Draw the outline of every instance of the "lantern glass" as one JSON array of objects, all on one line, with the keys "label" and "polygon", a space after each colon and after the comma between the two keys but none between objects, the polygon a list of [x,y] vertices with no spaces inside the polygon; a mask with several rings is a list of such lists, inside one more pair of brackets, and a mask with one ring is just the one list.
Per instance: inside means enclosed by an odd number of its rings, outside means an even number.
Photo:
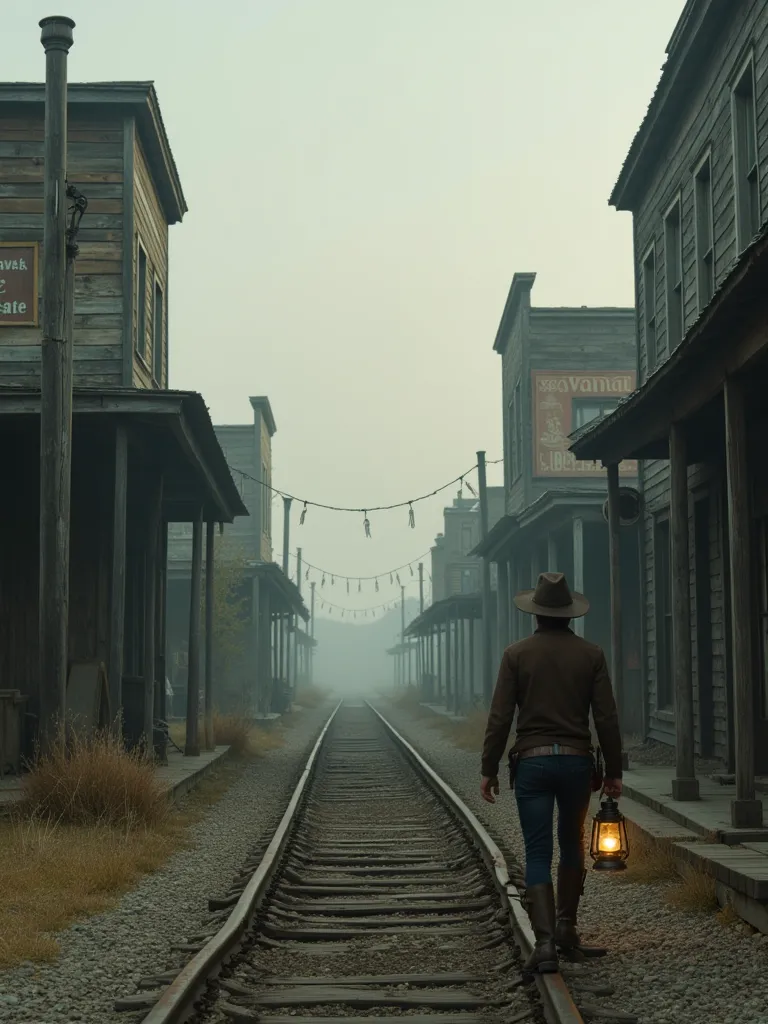
[{"label": "lantern glass", "polygon": [[619,811],[616,802],[609,798],[603,802],[593,821],[590,849],[590,855],[594,862],[593,868],[597,870],[624,870],[629,852],[629,848],[624,817]]}]

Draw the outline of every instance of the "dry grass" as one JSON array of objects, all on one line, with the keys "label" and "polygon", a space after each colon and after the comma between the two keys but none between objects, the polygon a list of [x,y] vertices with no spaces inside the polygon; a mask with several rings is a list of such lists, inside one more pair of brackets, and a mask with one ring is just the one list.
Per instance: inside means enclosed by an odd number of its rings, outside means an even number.
[{"label": "dry grass", "polygon": [[[237,758],[259,757],[284,745],[283,722],[269,729],[265,729],[255,725],[242,715],[213,713],[214,743],[218,746],[229,746],[231,755]],[[182,721],[170,723],[169,734],[174,743],[183,751],[186,740],[186,723]],[[204,734],[204,724],[202,720],[198,724],[198,734],[202,741]]]},{"label": "dry grass", "polygon": [[678,880],[675,885],[671,887],[667,894],[668,902],[677,909],[693,913],[707,914],[718,910],[719,906],[717,898],[715,879],[703,871],[683,863],[679,868]]},{"label": "dry grass", "polygon": [[329,696],[328,691],[313,685],[307,685],[300,688],[296,693],[295,704],[303,708],[310,709],[315,708],[325,703]]},{"label": "dry grass", "polygon": [[190,845],[189,827],[204,817],[206,810],[222,797],[241,770],[236,764],[227,764],[209,773],[178,810],[166,804],[165,816],[149,825],[117,826],[104,823],[72,824],[31,813],[29,804],[20,806],[13,818],[0,821],[0,955],[0,969],[26,962],[53,961],[60,952],[56,933],[80,918],[107,910],[144,875],[162,867],[172,854]]},{"label": "dry grass", "polygon": [[434,716],[434,725],[457,747],[463,750],[475,752],[479,755],[482,752],[488,717],[487,712],[479,711],[472,711],[464,719],[456,721],[443,716]]},{"label": "dry grass", "polygon": [[101,825],[124,829],[155,826],[163,822],[168,813],[168,803],[165,792],[155,776],[152,764],[138,753],[126,752],[121,741],[108,731],[88,737],[72,735],[68,742],[61,738],[50,753],[39,757],[24,781],[22,810],[26,817],[55,822],[62,825]]},{"label": "dry grass", "polygon": [[669,883],[678,878],[678,867],[671,843],[660,840],[654,840],[646,837],[635,829],[630,836],[630,854],[627,864],[627,870],[618,876],[623,882],[639,884],[650,884]]}]

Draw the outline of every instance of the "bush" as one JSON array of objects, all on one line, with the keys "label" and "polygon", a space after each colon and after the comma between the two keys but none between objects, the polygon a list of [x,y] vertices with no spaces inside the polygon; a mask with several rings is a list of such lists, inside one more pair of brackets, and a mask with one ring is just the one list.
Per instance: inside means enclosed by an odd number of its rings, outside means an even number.
[{"label": "bush", "polygon": [[300,706],[307,709],[317,707],[323,704],[328,698],[328,692],[321,688],[310,684],[303,686],[297,690],[295,703]]},{"label": "bush", "polygon": [[106,825],[122,829],[157,825],[168,815],[169,803],[165,790],[156,778],[153,764],[139,753],[125,751],[121,739],[107,731],[90,736],[73,734],[68,740],[60,739],[50,753],[38,756],[23,784],[23,813],[42,820],[52,820],[60,824],[87,825]]}]

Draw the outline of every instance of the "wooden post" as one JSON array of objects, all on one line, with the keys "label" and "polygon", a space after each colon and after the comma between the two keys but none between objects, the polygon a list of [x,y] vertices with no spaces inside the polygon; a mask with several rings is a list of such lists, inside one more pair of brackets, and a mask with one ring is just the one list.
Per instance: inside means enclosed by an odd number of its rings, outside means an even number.
[{"label": "wooden post", "polygon": [[200,643],[203,545],[202,538],[202,509],[198,509],[193,525],[189,634],[188,655],[188,679],[185,756],[198,756],[200,752],[198,719],[199,715],[200,657]]},{"label": "wooden post", "polygon": [[468,625],[469,636],[468,641],[469,678],[468,683],[470,702],[473,706],[475,695],[475,640],[476,618],[470,618]]},{"label": "wooden post", "polygon": [[550,533],[547,538],[547,563],[549,572],[558,572],[557,563],[557,546],[555,537]]},{"label": "wooden post", "polygon": [[39,730],[43,749],[50,748],[65,720],[68,655],[69,547],[70,525],[72,374],[72,346],[66,335],[66,220],[67,66],[68,52],[73,43],[74,22],[61,16],[41,20],[41,40],[46,56],[44,172],[44,206],[40,452],[39,651]]},{"label": "wooden post", "polygon": [[[311,584],[311,604],[310,608],[311,620],[311,639],[314,641],[315,635],[315,590],[316,584],[313,580]],[[309,675],[310,683],[314,683],[314,642],[309,652]]]},{"label": "wooden post", "polygon": [[[159,548],[157,571],[156,652],[156,679],[160,684],[155,691],[155,712],[158,719],[163,722],[167,722],[167,699],[166,690],[167,668],[167,564],[168,542],[168,524],[161,512]],[[161,763],[167,763],[167,754],[164,729],[159,734],[155,752],[156,756]]]},{"label": "wooden post", "polygon": [[466,644],[465,621],[462,616],[457,619],[457,627],[459,642],[459,671],[458,675],[459,681],[457,688],[456,710],[458,714],[461,703],[462,707],[466,698],[467,684],[466,661]]},{"label": "wooden post", "polygon": [[443,673],[443,637],[442,624],[437,624],[436,648],[437,646],[436,669],[437,684],[436,689],[436,700],[438,704],[442,695],[444,686]]},{"label": "wooden post", "polygon": [[[624,696],[623,671],[624,667],[623,652],[623,620],[621,586],[621,549],[620,514],[619,463],[612,463],[607,466],[610,588],[611,644],[611,672],[614,691],[619,714],[620,726],[622,723]],[[627,756],[623,755],[623,768],[629,768]]]},{"label": "wooden post", "polygon": [[743,380],[728,377],[724,387],[725,411],[725,429],[730,560],[734,742],[735,752],[736,797],[731,804],[731,818],[733,827],[760,828],[763,824],[762,801],[756,799],[754,769],[754,704],[752,652],[752,580],[750,558],[750,482],[748,474],[745,402]]},{"label": "wooden post", "polygon": [[[493,647],[493,634],[491,616],[491,583],[490,562],[487,556],[483,556],[482,563],[482,615],[483,631],[482,654],[483,694],[486,707],[490,706],[494,686],[492,657]],[[489,530],[489,520],[486,469],[486,456],[484,451],[479,451],[477,455],[481,529],[481,540],[486,541]]]},{"label": "wooden post", "polygon": [[154,754],[154,737],[156,653],[157,575],[160,524],[162,509],[162,476],[151,481],[146,529],[144,568],[144,636],[143,659],[144,691],[144,720],[143,731],[146,755],[151,758]]},{"label": "wooden post", "polygon": [[498,661],[500,661],[504,651],[511,641],[508,631],[509,625],[509,568],[507,560],[503,559],[497,562],[497,616],[498,638]]},{"label": "wooden post", "polygon": [[[573,561],[574,569],[573,590],[584,593],[584,557],[583,534],[583,519],[574,517],[572,525],[573,535]],[[584,618],[582,617],[573,621],[573,629],[576,634],[583,637],[585,635],[584,628]]]},{"label": "wooden post", "polygon": [[290,528],[290,514],[292,498],[285,496],[283,497],[284,511],[283,542],[283,555],[282,568],[285,576],[289,577],[289,560]]},{"label": "wooden post", "polygon": [[126,563],[127,517],[128,449],[126,427],[120,423],[116,427],[115,437],[113,518],[112,527],[112,569],[109,618],[110,623],[108,663],[110,707],[115,729],[121,729],[122,709],[122,683],[124,660],[125,626]]},{"label": "wooden post", "polygon": [[672,585],[672,644],[675,703],[676,762],[676,776],[672,781],[672,792],[674,800],[698,800],[699,788],[694,765],[694,727],[692,666],[688,499],[687,446],[682,427],[678,422],[671,426],[669,441],[670,467],[670,522]]},{"label": "wooden post", "polygon": [[214,636],[215,534],[215,523],[209,520],[206,525],[205,592],[205,668],[204,691],[204,734],[205,749],[209,751],[215,749],[215,740],[213,730],[213,658]]},{"label": "wooden post", "polygon": [[255,707],[258,712],[262,711],[263,694],[265,690],[263,678],[261,621],[262,616],[260,578],[258,574],[254,574],[251,583],[251,610],[253,683],[250,688],[246,704],[247,707],[253,707],[255,698]]}]

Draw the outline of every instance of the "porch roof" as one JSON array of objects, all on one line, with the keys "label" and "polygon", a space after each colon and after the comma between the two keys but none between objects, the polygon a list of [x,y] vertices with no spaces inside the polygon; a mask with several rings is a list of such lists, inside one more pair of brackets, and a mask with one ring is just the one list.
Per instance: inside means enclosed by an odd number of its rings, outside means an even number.
[{"label": "porch roof", "polygon": [[668,438],[672,422],[685,422],[719,394],[726,377],[743,370],[766,350],[766,337],[760,314],[765,305],[765,274],[768,269],[768,227],[767,223],[739,257],[711,301],[692,326],[674,353],[631,395],[612,414],[573,433],[570,450],[581,460],[601,460],[606,465],[626,459],[665,459],[669,457]]},{"label": "porch roof", "polygon": [[527,543],[533,530],[542,526],[545,520],[570,518],[577,513],[593,513],[602,507],[608,494],[599,490],[572,488],[554,488],[544,492],[536,500],[514,515],[505,515],[489,533],[486,539],[477,545],[469,554],[488,558],[495,561],[519,540]]},{"label": "porch roof", "polygon": [[[189,522],[194,518],[196,509],[202,505],[205,521],[231,522],[237,517],[249,514],[231,474],[202,396],[197,392],[115,388],[75,388],[73,394],[73,427],[86,423],[123,423],[129,430],[129,444],[139,449],[147,463],[159,466],[164,474],[164,495],[163,512],[168,521]],[[40,417],[40,387],[7,384],[0,386],[0,417],[4,423],[28,421],[32,423]]]},{"label": "porch roof", "polygon": [[482,594],[461,594],[453,595],[433,604],[411,622],[405,630],[405,635],[409,637],[424,636],[432,627],[442,625],[457,618],[466,619],[478,619],[482,617]]},{"label": "porch roof", "polygon": [[284,574],[282,569],[277,563],[255,561],[246,563],[245,573],[252,578],[257,577],[269,586],[272,598],[277,597],[278,605],[272,605],[272,610],[286,614],[297,614],[305,623],[309,620],[310,614],[304,603],[299,589],[295,583]]}]

